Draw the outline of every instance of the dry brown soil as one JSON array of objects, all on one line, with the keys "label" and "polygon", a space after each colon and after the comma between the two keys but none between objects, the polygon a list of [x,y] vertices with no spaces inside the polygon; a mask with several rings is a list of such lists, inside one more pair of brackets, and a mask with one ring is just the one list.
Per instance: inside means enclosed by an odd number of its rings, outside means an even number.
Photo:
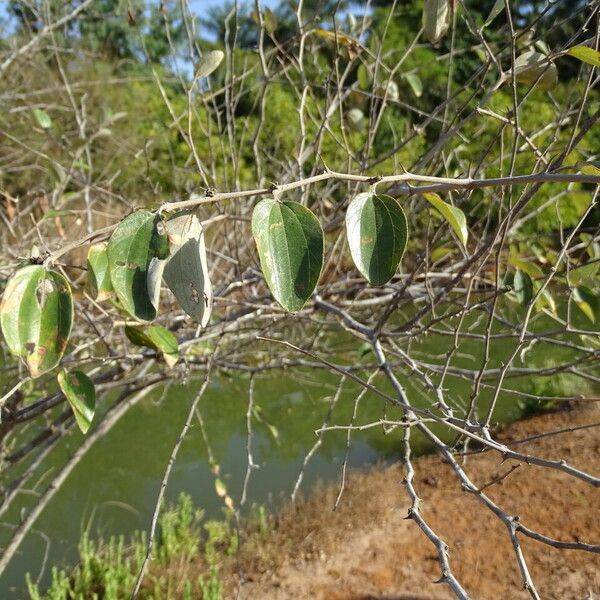
[{"label": "dry brown soil", "polygon": [[[408,503],[402,482],[404,468],[400,465],[353,475],[347,484],[340,508],[331,511],[338,490],[326,486],[295,506],[286,507],[275,519],[273,532],[259,541],[249,539],[228,579],[231,596],[242,572],[245,579],[237,598],[275,600],[291,599],[330,600],[439,600],[454,597],[446,585],[433,583],[441,574],[436,552],[414,521],[406,519]],[[448,465],[432,454],[415,460],[415,485],[424,502],[421,514],[450,547],[451,569],[473,599],[523,599],[531,597],[524,589],[506,527],[472,495],[462,491]],[[555,470],[522,464],[509,477],[485,490],[491,498],[508,512],[519,517],[526,526],[559,540],[600,543],[600,489]],[[558,550],[520,535],[521,544],[537,590],[543,599],[578,600],[600,598],[600,555],[576,550]],[[548,458],[562,459],[600,477],[600,427],[588,427],[513,446],[521,451]],[[593,404],[533,417],[511,425],[500,437],[508,443],[543,432],[600,422],[600,408]],[[490,452],[468,457],[465,470],[479,487],[509,470],[514,461],[502,462],[498,455]]]}]

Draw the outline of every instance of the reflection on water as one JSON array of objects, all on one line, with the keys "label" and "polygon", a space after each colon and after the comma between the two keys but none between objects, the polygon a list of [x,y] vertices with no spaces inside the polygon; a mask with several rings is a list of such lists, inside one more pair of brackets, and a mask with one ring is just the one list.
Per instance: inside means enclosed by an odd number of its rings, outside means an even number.
[{"label": "reflection on water", "polygon": [[[200,382],[170,386],[168,390],[155,390],[134,407],[85,457],[36,523],[36,530],[27,537],[0,584],[1,597],[20,598],[26,570],[37,576],[45,559],[45,581],[52,564],[74,561],[81,532],[88,527],[94,535],[106,536],[147,528],[166,463]],[[263,503],[272,506],[292,492],[305,456],[317,439],[314,432],[324,423],[340,378],[322,369],[304,368],[270,372],[256,379],[252,447],[253,460],[260,468],[253,470],[248,489],[248,503]],[[215,492],[214,477],[209,468],[208,452],[220,466],[221,474],[235,503],[239,501],[247,465],[247,441],[246,418],[249,377],[239,375],[216,378],[203,398],[199,408],[206,440],[197,417],[180,451],[167,492],[167,500],[173,500],[184,490],[211,516],[220,516],[223,505]],[[386,434],[379,426],[352,433],[348,454],[348,466],[359,467],[398,457],[403,434],[399,429]],[[322,445],[307,467],[302,486],[306,490],[316,478],[335,480],[339,478],[347,447],[347,431],[327,431]],[[410,348],[412,356],[443,364],[445,353],[453,341],[452,337],[432,335]],[[347,426],[351,421],[359,386],[347,381],[329,423]],[[460,410],[466,407],[473,383],[465,374],[445,379],[447,400]],[[355,425],[365,424],[384,417],[383,400],[367,393],[358,406]],[[451,364],[457,369],[478,369],[481,363],[479,342],[466,340]],[[522,409],[515,394],[503,393],[494,420],[505,423],[518,417]],[[73,434],[53,457],[53,462],[45,465],[49,477],[81,441],[81,434]],[[556,356],[549,357],[547,348],[541,353],[534,347],[527,357],[528,365],[546,366],[569,355],[555,347]],[[415,379],[405,374],[402,380],[415,404],[426,406],[432,402],[431,393],[415,386]],[[487,368],[494,369],[514,348],[512,340],[494,344],[494,355]],[[359,355],[353,345],[340,345],[339,364],[353,364],[370,359]],[[511,388],[538,393],[536,378],[528,377],[507,382]],[[426,451],[425,440],[414,435],[415,452]],[[23,495],[14,510],[30,505],[32,496]],[[490,398],[488,389],[482,393],[480,411]],[[435,432],[450,441],[452,434],[438,427]],[[387,407],[385,418],[395,418],[400,413]],[[552,380],[544,379],[545,393],[552,392]],[[373,382],[384,390],[389,391],[381,378]],[[16,522],[17,514],[13,511],[6,522]]]}]

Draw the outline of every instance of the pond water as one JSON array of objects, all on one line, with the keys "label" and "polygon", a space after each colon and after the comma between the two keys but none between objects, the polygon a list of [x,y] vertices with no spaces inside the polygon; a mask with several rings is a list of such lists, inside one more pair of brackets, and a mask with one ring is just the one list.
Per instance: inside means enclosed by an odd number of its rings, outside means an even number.
[{"label": "pond water", "polygon": [[[166,389],[155,389],[132,408],[105,437],[94,445],[44,511],[12,561],[0,584],[0,598],[24,598],[24,576],[27,571],[47,582],[52,564],[72,564],[77,558],[77,542],[86,527],[94,537],[147,529],[167,462],[200,382],[195,380],[187,385],[173,384]],[[316,440],[315,432],[327,417],[340,377],[322,369],[301,368],[270,372],[255,379],[252,454],[258,469],[253,470],[248,488],[248,504],[261,503],[272,509],[292,492],[306,455]],[[220,467],[221,477],[236,505],[240,497],[247,464],[247,440],[246,417],[249,379],[247,375],[217,376],[199,404],[204,433],[197,418],[184,441],[166,493],[167,501],[174,501],[183,490],[210,516],[222,516],[223,502],[215,493],[215,479],[209,465],[209,453]],[[363,468],[380,461],[393,461],[401,455],[402,431],[396,430],[386,436],[380,426],[353,433],[347,459],[349,468]],[[307,466],[301,489],[308,490],[316,479],[339,481],[347,445],[347,431],[335,431],[325,434],[322,445]],[[453,339],[449,336],[431,335],[411,347],[412,356],[440,364]],[[330,419],[331,424],[349,425],[359,387],[347,381]],[[369,423],[385,415],[382,399],[367,393],[358,405],[355,424]],[[452,366],[477,370],[481,363],[479,343],[463,341]],[[502,393],[494,421],[507,423],[523,414],[517,395]],[[447,398],[457,406],[463,407],[472,385],[468,378],[447,378]],[[79,444],[83,436],[74,432],[44,467],[50,477]],[[570,351],[554,347],[553,353],[534,347],[527,358],[528,365],[546,366],[564,359]],[[547,379],[539,384],[534,377],[509,380],[509,387],[535,393],[552,393]],[[355,345],[340,343],[339,364],[357,364],[374,359],[371,355],[361,356]],[[415,384],[414,379],[407,375],[401,378],[416,405],[425,406],[431,403],[431,394]],[[494,344],[494,354],[488,368],[494,368],[513,350],[514,341],[507,339]],[[30,506],[32,496],[22,495],[15,503],[15,510]],[[428,450],[424,440],[415,435],[415,452]],[[436,432],[449,440],[452,434],[437,428]],[[13,510],[6,522],[15,522],[18,514]],[[399,414],[388,407],[386,417],[393,418]],[[482,407],[489,401],[489,394],[482,394]],[[381,378],[374,382],[386,390]],[[557,394],[565,392],[553,384]]]}]

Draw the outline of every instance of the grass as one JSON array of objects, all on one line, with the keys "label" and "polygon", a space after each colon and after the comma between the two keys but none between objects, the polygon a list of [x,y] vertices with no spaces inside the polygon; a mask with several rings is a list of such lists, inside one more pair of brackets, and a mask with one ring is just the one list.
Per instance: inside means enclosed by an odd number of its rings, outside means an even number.
[{"label": "grass", "polygon": [[[204,512],[195,508],[189,495],[182,494],[176,505],[166,509],[160,518],[160,532],[155,544],[152,565],[139,598],[145,600],[168,600],[172,598],[218,600],[223,597],[223,586],[219,576],[219,563],[223,556],[232,556],[237,549],[237,536],[229,518],[222,521],[204,520]],[[73,570],[53,567],[50,586],[43,592],[27,575],[27,587],[30,600],[119,600],[129,597],[145,555],[147,538],[145,532],[135,531],[127,544],[123,536],[111,537],[107,542],[91,540],[88,532],[84,532],[79,544],[79,562]]]}]

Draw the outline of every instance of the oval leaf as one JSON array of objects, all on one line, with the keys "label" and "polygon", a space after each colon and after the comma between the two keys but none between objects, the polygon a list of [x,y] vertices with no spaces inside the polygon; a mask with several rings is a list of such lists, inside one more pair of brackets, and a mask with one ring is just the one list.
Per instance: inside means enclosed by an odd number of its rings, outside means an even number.
[{"label": "oval leaf", "polygon": [[392,197],[385,195],[378,195],[368,192],[357,195],[349,205],[346,216],[347,237],[353,261],[360,272],[368,281],[372,285],[382,285],[391,280],[396,271],[405,249],[408,237],[407,220],[399,203]]},{"label": "oval leaf", "polygon": [[514,275],[513,282],[513,290],[518,302],[523,306],[526,306],[531,300],[533,296],[533,286],[531,278],[525,271],[517,270]]},{"label": "oval leaf", "polygon": [[95,387],[93,381],[84,373],[80,371],[75,371],[70,374],[63,370],[57,374],[57,380],[61,390],[72,408],[76,421],[81,431],[85,434],[89,429],[95,413],[96,399]]},{"label": "oval leaf", "polygon": [[59,272],[47,271],[42,265],[29,265],[19,270],[8,282],[0,308],[0,324],[10,351],[26,360],[31,376],[35,378],[57,366],[65,351],[72,327],[73,312],[71,291],[68,282]]},{"label": "oval leaf", "polygon": [[445,202],[435,193],[426,193],[422,195],[442,216],[450,225],[456,234],[463,246],[466,247],[468,239],[468,230],[465,216],[462,210]]},{"label": "oval leaf", "polygon": [[490,25],[495,18],[503,11],[505,7],[504,0],[496,0],[490,11],[490,12],[483,26],[484,28]]},{"label": "oval leaf", "polygon": [[159,217],[147,211],[139,211],[130,215],[119,224],[110,238],[107,249],[110,278],[114,289],[121,303],[127,312],[138,319],[149,321],[156,317],[156,309],[148,292],[147,280],[150,264],[153,258],[164,259],[168,253],[168,243],[166,235],[157,231],[157,226],[160,221]]},{"label": "oval leaf", "polygon": [[592,48],[585,46],[575,46],[567,50],[567,54],[576,58],[581,61],[594,66],[595,67],[600,67],[600,52]]},{"label": "oval leaf", "polygon": [[423,91],[423,87],[421,79],[414,73],[405,73],[403,76],[409,84],[414,94],[417,98],[421,98]]},{"label": "oval leaf", "polygon": [[179,349],[176,336],[170,331],[164,327],[157,325],[152,325],[145,328],[132,326],[125,326],[125,333],[128,339],[135,345],[143,347],[147,347],[161,353],[168,367],[172,367],[176,364],[179,358]]},{"label": "oval leaf", "polygon": [[165,282],[176,298],[183,310],[203,327],[207,325],[212,310],[213,294],[207,263],[203,229],[198,217],[192,211],[183,211],[167,221],[166,226],[171,248],[170,256],[164,269],[164,278]]},{"label": "oval leaf", "polygon": [[[531,50],[520,55],[516,60],[514,65],[515,75],[517,82],[529,85],[537,84],[542,90],[552,89],[558,82],[558,72],[555,64],[549,61],[544,54]],[[512,77],[508,76],[507,81],[511,81]]]},{"label": "oval leaf", "polygon": [[215,50],[204,53],[197,64],[196,73],[196,77],[199,79],[206,78],[218,68],[224,57],[224,53],[220,50]]},{"label": "oval leaf", "polygon": [[579,161],[575,165],[580,173],[584,174],[595,175],[600,175],[600,161]]},{"label": "oval leaf", "polygon": [[41,109],[35,108],[37,109],[32,109],[37,122],[43,129],[48,129],[52,127],[52,121],[50,117],[47,112]]},{"label": "oval leaf", "polygon": [[451,13],[449,0],[424,0],[422,20],[423,20],[423,27],[425,35],[431,43],[436,43],[444,36],[448,29],[450,24],[450,19]]},{"label": "oval leaf", "polygon": [[317,218],[309,209],[294,201],[281,202],[268,198],[258,203],[254,209],[252,219],[252,231],[257,247],[262,270],[266,281],[273,295],[285,310],[292,312],[300,310],[312,294],[318,282],[323,265],[324,233]]},{"label": "oval leaf", "polygon": [[597,316],[600,311],[600,301],[596,295],[591,290],[585,286],[578,286],[573,289],[573,298],[578,306],[591,322],[596,323]]},{"label": "oval leaf", "polygon": [[87,259],[88,281],[88,287],[91,297],[99,302],[107,299],[111,294],[113,290],[108,267],[107,243],[101,243],[91,246],[89,249]]}]

